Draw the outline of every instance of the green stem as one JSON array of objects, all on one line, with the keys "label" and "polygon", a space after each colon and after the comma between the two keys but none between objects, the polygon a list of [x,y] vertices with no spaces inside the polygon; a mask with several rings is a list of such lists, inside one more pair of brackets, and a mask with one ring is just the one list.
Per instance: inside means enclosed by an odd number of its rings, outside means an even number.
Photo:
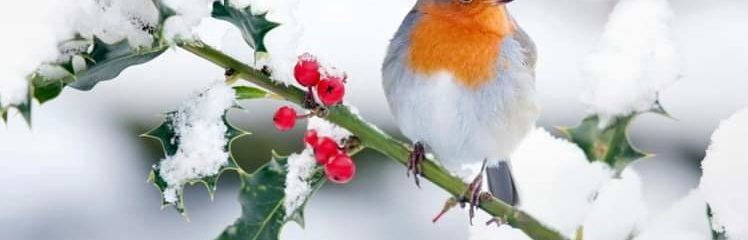
[{"label": "green stem", "polygon": [[[361,140],[362,145],[377,151],[404,165],[407,164],[410,148],[407,144],[386,134],[364,120],[344,105],[331,106],[327,120],[347,129]],[[303,104],[305,93],[302,89],[292,86],[288,86],[274,81],[261,71],[255,69],[203,43],[196,42],[179,45],[184,49],[226,69],[234,69],[239,73],[241,78],[275,93],[296,104]],[[533,239],[542,240],[566,239],[560,233],[547,227],[528,214],[493,197],[480,202],[480,208],[493,216],[505,219],[510,226],[520,229]],[[460,179],[452,175],[445,169],[429,158],[423,164],[423,170],[424,178],[434,183],[456,197],[467,191],[467,185]]]}]

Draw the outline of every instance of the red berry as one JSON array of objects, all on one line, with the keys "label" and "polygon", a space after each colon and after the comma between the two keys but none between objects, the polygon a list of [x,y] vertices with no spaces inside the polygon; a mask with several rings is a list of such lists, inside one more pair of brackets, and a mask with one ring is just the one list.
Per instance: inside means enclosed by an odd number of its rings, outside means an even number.
[{"label": "red berry", "polygon": [[344,153],[339,153],[330,159],[330,161],[324,167],[327,179],[335,183],[342,184],[348,183],[355,176],[356,168],[354,163],[348,155]]},{"label": "red berry", "polygon": [[318,164],[325,165],[329,161],[331,157],[335,156],[340,151],[337,142],[333,139],[329,137],[325,137],[320,139],[317,144],[314,148],[315,157]]},{"label": "red berry", "polygon": [[317,145],[319,140],[317,131],[315,130],[311,130],[307,131],[304,137],[304,142],[309,146],[313,148]]},{"label": "red berry", "polygon": [[275,126],[278,130],[283,132],[291,130],[295,125],[297,117],[296,112],[293,108],[286,106],[282,106],[284,107],[279,108],[273,117],[273,121]]},{"label": "red berry", "polygon": [[308,53],[304,53],[306,54],[301,55],[294,69],[294,76],[298,83],[306,87],[311,87],[317,85],[320,80],[321,76],[320,71],[320,64],[314,56]]},{"label": "red berry", "polygon": [[343,97],[345,93],[345,89],[343,79],[339,77],[329,77],[320,81],[317,86],[317,92],[319,97],[323,104],[329,106],[337,104],[342,101]]}]

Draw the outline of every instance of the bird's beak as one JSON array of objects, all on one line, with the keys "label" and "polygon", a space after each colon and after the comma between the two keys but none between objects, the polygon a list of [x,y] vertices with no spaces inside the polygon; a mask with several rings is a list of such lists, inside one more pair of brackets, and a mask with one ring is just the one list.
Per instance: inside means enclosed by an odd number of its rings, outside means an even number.
[{"label": "bird's beak", "polygon": [[506,4],[511,2],[514,0],[496,0],[497,3],[502,4]]}]

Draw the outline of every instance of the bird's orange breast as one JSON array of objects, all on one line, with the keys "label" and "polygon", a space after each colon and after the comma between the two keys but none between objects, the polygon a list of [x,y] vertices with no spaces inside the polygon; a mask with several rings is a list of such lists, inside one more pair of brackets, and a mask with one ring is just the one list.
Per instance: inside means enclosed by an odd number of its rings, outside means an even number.
[{"label": "bird's orange breast", "polygon": [[475,89],[488,82],[496,79],[498,73],[497,69],[501,43],[514,29],[504,7],[493,6],[478,10],[461,12],[457,10],[435,4],[423,6],[421,10],[424,14],[415,24],[411,33],[407,59],[410,66],[416,73],[429,75],[444,71],[451,73],[464,86]]}]

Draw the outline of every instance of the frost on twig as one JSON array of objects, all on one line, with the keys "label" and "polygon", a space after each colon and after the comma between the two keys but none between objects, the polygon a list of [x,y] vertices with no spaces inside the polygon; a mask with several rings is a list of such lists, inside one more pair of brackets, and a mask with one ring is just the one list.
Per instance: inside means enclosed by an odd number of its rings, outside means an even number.
[{"label": "frost on twig", "polygon": [[713,219],[716,229],[724,227],[728,239],[748,239],[748,201],[748,193],[744,185],[748,180],[748,150],[746,143],[748,136],[748,109],[743,109],[728,119],[722,122],[712,136],[712,142],[702,163],[703,174],[699,187],[704,197],[713,211]]},{"label": "frost on twig", "polygon": [[325,119],[313,116],[308,119],[308,123],[307,130],[315,130],[321,136],[330,137],[336,140],[337,143],[342,144],[343,140],[353,135],[346,129],[331,123]]},{"label": "frost on twig", "polygon": [[581,100],[588,106],[590,112],[599,116],[601,121],[601,125],[605,126],[617,117],[621,117],[640,112],[646,112],[659,107],[657,102],[659,93],[679,78],[680,71],[677,61],[676,49],[670,38],[670,21],[674,17],[667,0],[621,0],[611,14],[597,50],[590,55],[584,67],[584,75],[588,83]]}]

